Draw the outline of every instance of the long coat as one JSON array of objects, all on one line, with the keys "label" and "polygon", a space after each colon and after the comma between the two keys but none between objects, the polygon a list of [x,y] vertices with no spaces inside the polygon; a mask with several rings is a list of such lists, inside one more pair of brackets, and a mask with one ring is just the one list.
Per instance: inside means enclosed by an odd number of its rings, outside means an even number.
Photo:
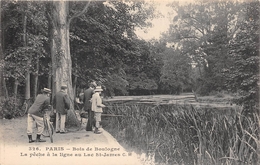
[{"label": "long coat", "polygon": [[85,90],[83,99],[84,105],[84,110],[87,111],[91,109],[91,104],[90,99],[91,101],[92,96],[94,93],[94,89],[92,88],[87,88],[89,89]]},{"label": "long coat", "polygon": [[53,108],[57,110],[55,111],[63,115],[68,113],[67,112],[67,111],[70,107],[70,101],[67,94],[63,91],[58,91],[60,92],[57,92],[53,99]]}]

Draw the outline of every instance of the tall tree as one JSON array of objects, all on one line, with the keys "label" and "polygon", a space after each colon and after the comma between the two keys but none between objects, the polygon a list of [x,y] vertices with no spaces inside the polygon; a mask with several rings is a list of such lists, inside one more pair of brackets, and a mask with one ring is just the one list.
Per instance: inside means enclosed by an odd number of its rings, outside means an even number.
[{"label": "tall tree", "polygon": [[113,93],[117,90],[116,94],[126,94],[126,87],[128,83],[126,79],[126,69],[136,63],[141,54],[139,53],[141,49],[137,43],[138,41],[134,31],[136,26],[145,26],[149,25],[146,21],[148,17],[152,17],[153,8],[149,6],[147,8],[142,1],[136,1],[132,3],[127,3],[120,1],[111,1],[107,2],[93,2],[86,14],[72,22],[71,31],[71,49],[73,65],[73,74],[77,74],[82,85],[93,79],[103,82],[107,89]]},{"label": "tall tree", "polygon": [[260,7],[259,1],[254,1],[252,2],[243,4],[244,6],[243,10],[245,14],[243,18],[244,21],[240,24],[239,29],[235,36],[230,45],[230,57],[232,58],[233,62],[231,66],[225,70],[225,74],[228,78],[227,85],[233,92],[237,92],[239,95],[236,103],[243,104],[247,111],[259,110],[259,34],[260,36],[259,25],[260,21],[259,16],[260,11],[259,10],[259,5]]},{"label": "tall tree", "polygon": [[230,1],[224,1],[220,0],[212,2],[204,1],[199,1],[192,4],[180,5],[177,3],[170,4],[177,14],[168,32],[165,36],[168,42],[171,42],[179,49],[187,54],[192,58],[194,63],[200,72],[199,76],[197,80],[201,81],[201,87],[199,92],[202,94],[208,94],[212,91],[225,89],[224,83],[221,83],[225,78],[222,73],[222,68],[228,66],[230,62],[228,56],[229,47],[228,46],[229,42],[232,38],[237,29],[237,24],[240,20],[240,4]]},{"label": "tall tree", "polygon": [[[41,58],[44,54],[44,46],[43,48],[44,37],[43,32],[44,34],[44,20],[39,16],[40,10],[40,3],[30,2],[22,2],[6,1],[2,3],[1,14],[5,15],[5,17],[1,19],[1,27],[5,32],[3,37],[1,38],[4,44],[2,48],[3,48],[4,58],[4,77],[2,81],[6,81],[14,86],[13,91],[15,99],[17,94],[21,98],[23,96],[27,99],[31,97],[30,94],[31,87],[30,86],[30,79],[31,73],[34,68],[32,61],[33,61],[36,53]],[[25,93],[18,92],[18,90]],[[37,27],[43,27],[38,29]],[[17,105],[17,103],[14,104]]]},{"label": "tall tree", "polygon": [[[74,14],[70,18],[69,13],[69,1],[55,1],[47,3],[47,8],[49,11],[48,15],[49,19],[50,28],[49,30],[51,34],[49,39],[51,48],[52,65],[53,85],[52,83],[53,94],[60,90],[62,84],[66,84],[68,87],[68,95],[70,99],[71,103],[71,109],[74,110],[74,95],[72,85],[72,74],[71,76],[72,68],[72,62],[70,52],[70,42],[69,38],[70,34],[70,24],[73,19],[83,14],[87,9],[89,5],[90,1],[86,4],[83,10]],[[72,113],[68,115],[71,120],[71,124],[79,124],[74,113]]]},{"label": "tall tree", "polygon": [[192,86],[192,78],[190,73],[192,72],[191,58],[184,53],[179,50],[175,50],[172,48],[168,48],[161,54],[163,55],[164,63],[162,70],[161,82],[168,88],[171,89],[171,93],[179,94],[185,90],[190,90],[191,92]]}]

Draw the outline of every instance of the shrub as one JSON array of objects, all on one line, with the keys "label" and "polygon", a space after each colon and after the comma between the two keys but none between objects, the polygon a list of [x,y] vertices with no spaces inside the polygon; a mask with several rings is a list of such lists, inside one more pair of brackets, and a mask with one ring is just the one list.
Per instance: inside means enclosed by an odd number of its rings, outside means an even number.
[{"label": "shrub", "polygon": [[[16,102],[14,97],[10,97],[8,98],[2,98],[0,104],[1,108],[2,108],[0,113],[0,117],[3,118],[10,119],[18,116],[18,114],[20,110],[21,101],[20,99],[16,99]],[[15,111],[15,106],[17,107]]]},{"label": "shrub", "polygon": [[217,95],[216,93],[215,97],[220,98],[224,98],[225,96],[226,95],[222,92],[217,92]]}]

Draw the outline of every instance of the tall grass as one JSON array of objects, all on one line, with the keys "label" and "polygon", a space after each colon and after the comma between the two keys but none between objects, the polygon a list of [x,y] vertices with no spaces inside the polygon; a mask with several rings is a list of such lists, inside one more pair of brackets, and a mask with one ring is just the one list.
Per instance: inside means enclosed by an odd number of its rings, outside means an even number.
[{"label": "tall grass", "polygon": [[112,114],[120,114],[124,117],[110,117],[109,122],[104,123],[104,127],[116,137],[122,140],[129,145],[143,151],[143,152],[154,155],[155,161],[159,164],[219,164],[227,165],[232,164],[257,164],[258,155],[257,151],[259,144],[258,128],[259,120],[256,114],[250,118],[242,115],[237,111],[232,109],[222,110],[202,108],[197,109],[189,105],[161,105],[157,106],[137,104],[138,105],[114,105],[105,112]]}]

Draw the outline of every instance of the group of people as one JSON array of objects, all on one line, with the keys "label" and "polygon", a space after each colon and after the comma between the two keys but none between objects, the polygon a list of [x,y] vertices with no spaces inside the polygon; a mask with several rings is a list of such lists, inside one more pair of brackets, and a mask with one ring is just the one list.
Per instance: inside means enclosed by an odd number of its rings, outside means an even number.
[{"label": "group of people", "polygon": [[102,86],[96,86],[98,85],[94,82],[91,82],[88,89],[84,91],[84,93],[80,99],[80,101],[83,101],[84,105],[84,109],[87,113],[88,111],[88,119],[86,127],[86,131],[92,131],[94,126],[94,133],[99,134],[102,132],[99,130],[101,119],[102,108],[106,107],[104,106],[106,105],[102,104],[102,100],[100,96],[100,95],[103,90],[101,87]]},{"label": "group of people", "polygon": [[[47,88],[42,89],[42,94],[38,94],[33,104],[28,111],[27,128],[27,132],[29,143],[35,142],[47,142],[40,138],[44,130],[44,116],[46,112],[50,110],[51,105],[50,104],[50,98],[51,90]],[[93,131],[94,128],[94,133],[98,134],[103,133],[99,129],[100,127],[102,108],[106,106],[102,102],[100,95],[103,89],[94,82],[91,82],[88,89],[84,91],[84,94],[81,99],[84,104],[84,109],[88,114],[88,120],[86,128],[86,131]],[[65,124],[67,115],[67,111],[69,110],[71,105],[70,100],[67,94],[67,85],[62,85],[60,91],[55,94],[52,101],[52,105],[54,110],[56,114],[56,133],[64,134],[66,133]],[[37,133],[36,140],[33,140],[32,137],[34,126],[34,121],[37,126]]]}]

